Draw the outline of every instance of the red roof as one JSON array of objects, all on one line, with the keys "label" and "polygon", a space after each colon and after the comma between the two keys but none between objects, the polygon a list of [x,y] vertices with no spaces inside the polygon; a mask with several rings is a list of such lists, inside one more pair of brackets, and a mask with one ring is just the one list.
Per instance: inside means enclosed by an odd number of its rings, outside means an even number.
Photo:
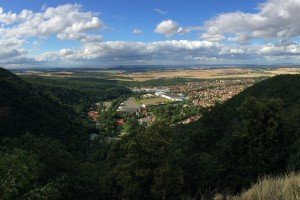
[{"label": "red roof", "polygon": [[125,123],[124,120],[125,119],[117,119],[116,121],[117,125],[121,126],[122,125]]},{"label": "red roof", "polygon": [[90,111],[89,113],[88,111],[88,116],[93,120],[95,121],[100,117],[99,112],[95,111]]}]

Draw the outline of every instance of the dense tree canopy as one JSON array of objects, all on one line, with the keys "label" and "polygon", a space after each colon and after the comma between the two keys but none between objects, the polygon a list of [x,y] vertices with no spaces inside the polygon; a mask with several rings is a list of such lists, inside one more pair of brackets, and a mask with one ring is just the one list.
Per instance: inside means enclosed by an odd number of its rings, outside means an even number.
[{"label": "dense tree canopy", "polygon": [[[120,136],[120,129],[115,122],[118,116],[115,110],[124,98],[116,93],[119,98],[113,101],[111,107],[103,113],[96,128],[81,115],[87,108],[100,91],[94,92],[91,97],[86,91],[96,79],[84,84],[75,78],[74,87],[61,82],[42,85],[33,81],[29,83],[5,70],[0,69],[0,199],[166,199],[181,199],[187,196],[197,199],[204,197],[211,197],[216,192],[224,193],[241,191],[264,175],[275,175],[300,169],[300,79],[299,75],[279,76],[258,83],[226,102],[205,111],[201,119],[189,125],[173,125],[180,119],[172,118],[180,115],[183,108],[196,115],[199,111],[192,108],[174,107],[160,107],[154,111],[161,115],[161,120],[147,127],[139,123],[135,117],[128,117],[125,134]],[[89,140],[87,135],[92,132],[100,135],[93,140]],[[111,85],[108,84],[104,90],[108,92]],[[109,97],[98,96],[103,100]],[[91,102],[85,101],[86,96]]]}]

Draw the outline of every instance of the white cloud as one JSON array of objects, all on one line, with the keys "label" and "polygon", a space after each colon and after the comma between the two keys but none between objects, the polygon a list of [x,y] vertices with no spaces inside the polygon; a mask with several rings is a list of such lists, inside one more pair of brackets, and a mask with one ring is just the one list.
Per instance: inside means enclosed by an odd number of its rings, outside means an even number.
[{"label": "white cloud", "polygon": [[27,51],[25,50],[20,49],[20,50],[15,49],[5,50],[6,49],[1,49],[0,52],[0,59],[10,59],[23,55],[27,53]]},{"label": "white cloud", "polygon": [[174,34],[178,33],[179,27],[179,25],[175,22],[171,20],[165,20],[161,22],[157,25],[155,30],[154,31],[154,32],[168,36],[170,36]]},{"label": "white cloud", "polygon": [[284,41],[279,43],[273,44],[268,44],[262,47],[259,51],[259,52],[261,55],[277,57],[280,56],[299,56],[300,54],[300,45],[297,43]]},{"label": "white cloud", "polygon": [[[247,40],[253,38],[264,38],[268,39],[273,38],[288,38],[295,37],[300,35],[300,21],[298,20],[300,17],[300,0],[268,0],[266,3],[260,4],[258,12],[254,14],[250,13],[236,12],[220,14],[220,15],[206,22],[205,21],[205,26],[206,32],[201,36],[206,39],[212,38],[212,40],[216,40],[216,38],[223,39],[226,34],[231,34],[235,35],[234,40],[239,41]],[[221,34],[223,37],[220,37]]]},{"label": "white cloud", "polygon": [[186,27],[182,27],[176,22],[172,20],[168,19],[163,21],[158,24],[157,25],[154,31],[155,33],[162,34],[168,37],[173,36],[171,35],[178,34],[182,35],[188,33],[189,33],[192,31],[201,29],[198,27],[192,26]]},{"label": "white cloud", "polygon": [[[211,63],[215,64],[226,63],[254,63],[259,61],[260,65],[271,61],[274,63],[283,61],[296,62],[300,54],[300,46],[298,43],[283,41],[277,44],[257,45],[226,45],[222,43],[207,41],[173,40],[149,42],[136,42],[114,41],[89,43],[85,43],[82,47],[76,50],[68,49],[62,49],[56,52],[47,52],[35,58],[34,64],[39,63],[44,66],[61,66],[65,67],[72,66],[72,67],[79,66],[98,66],[102,64],[175,64],[200,64]],[[11,53],[12,57],[15,55]]]},{"label": "white cloud", "polygon": [[10,24],[15,22],[18,18],[18,16],[14,13],[8,12],[10,13],[5,13],[2,7],[0,7],[0,22],[4,23],[5,24]]},{"label": "white cloud", "polygon": [[221,34],[215,34],[203,33],[202,35],[202,39],[209,41],[213,41],[215,42],[223,40],[225,37]]},{"label": "white cloud", "polygon": [[[83,11],[82,7],[77,4],[68,4],[55,7],[44,7],[40,12],[34,12],[26,9],[18,13],[6,12],[0,7],[0,64],[6,66],[81,66],[97,66],[103,63],[134,64],[149,63],[153,64],[162,63],[167,64],[190,63],[227,63],[261,62],[278,62],[282,61],[295,62],[300,60],[300,45],[294,37],[300,36],[300,11],[300,0],[269,0],[265,3],[260,5],[256,13],[245,13],[241,12],[223,13],[210,20],[206,21],[204,27],[192,26],[183,26],[170,19],[162,21],[156,26],[154,32],[169,37],[175,35],[183,35],[195,31],[201,31],[201,40],[172,40],[148,42],[103,41],[101,35],[93,31],[106,28],[97,13]],[[35,41],[45,41],[50,36],[54,36],[60,40],[73,40],[80,41],[81,46],[76,49],[63,48],[59,51],[45,52],[35,56],[41,49],[38,42],[34,42],[33,49],[24,49],[29,43],[29,38]],[[132,34],[142,34],[142,30],[136,28],[132,30]],[[158,9],[154,11],[162,14],[166,12]],[[266,40],[256,41],[250,39],[262,38]],[[261,42],[267,40],[268,44]],[[33,50],[35,54],[31,54]]]},{"label": "white cloud", "polygon": [[92,42],[98,42],[102,41],[102,36],[98,35],[91,35],[83,33],[59,33],[61,34],[57,34],[57,38],[61,40],[76,40],[81,41],[85,43]]},{"label": "white cloud", "polygon": [[0,47],[10,48],[11,47],[17,47],[21,46],[24,42],[25,41],[14,38],[7,38],[9,39],[4,39],[0,40]]},{"label": "white cloud", "polygon": [[81,6],[77,4],[66,4],[60,6],[54,7],[50,7],[46,8],[43,12],[39,12],[35,13],[30,10],[22,10],[19,14],[15,13],[5,13],[1,7],[0,12],[0,23],[2,23],[2,27],[0,29],[0,33],[2,36],[18,38],[29,37],[42,37],[46,36],[55,35],[60,39],[70,39],[83,41],[88,40],[89,36],[85,32],[92,30],[96,30],[103,27],[103,23],[94,13],[90,12],[85,12],[81,11]]},{"label": "white cloud", "polygon": [[42,55],[37,59],[40,61],[54,61],[60,60],[60,62],[73,61],[77,61],[77,63],[85,63],[91,61],[98,63],[105,62],[111,62],[113,63],[118,62],[131,63],[164,62],[168,61],[170,64],[179,61],[187,61],[190,56],[191,61],[200,61],[202,56],[202,61],[210,61],[215,60],[214,56],[220,47],[218,43],[206,41],[171,40],[167,41],[151,42],[148,43],[140,42],[133,42],[115,41],[96,43],[86,43],[83,48],[75,52],[70,52],[67,57],[63,56],[65,52],[69,52],[69,50],[62,50],[59,52],[49,52]]},{"label": "white cloud", "polygon": [[159,13],[160,14],[166,14],[167,12],[162,10],[158,8],[156,8],[152,11]]},{"label": "white cloud", "polygon": [[134,34],[138,34],[136,35],[141,34],[143,33],[141,29],[133,29],[132,33]]},{"label": "white cloud", "polygon": [[[46,39],[50,36],[55,36],[60,40],[75,40],[80,41],[83,43],[91,43],[100,42],[103,38],[99,35],[90,33],[91,31],[100,29],[104,27],[103,23],[99,18],[97,13],[82,11],[81,5],[77,4],[66,4],[55,7],[49,7],[43,6],[41,12],[36,12],[26,9],[22,10],[20,13],[6,12],[0,6],[0,52],[1,64],[6,64],[10,66],[14,66],[18,63],[24,62],[24,65],[32,65],[42,61],[41,57],[30,56],[30,53],[22,48],[26,44],[28,45],[29,38],[32,38],[36,41],[32,43],[33,50],[37,50],[37,41],[41,39]],[[69,49],[62,49],[59,53],[49,54],[48,58],[55,55],[57,59],[63,57],[70,57],[73,51]]]},{"label": "white cloud", "polygon": [[60,56],[64,57],[72,55],[74,52],[70,49],[61,49],[60,52]]}]

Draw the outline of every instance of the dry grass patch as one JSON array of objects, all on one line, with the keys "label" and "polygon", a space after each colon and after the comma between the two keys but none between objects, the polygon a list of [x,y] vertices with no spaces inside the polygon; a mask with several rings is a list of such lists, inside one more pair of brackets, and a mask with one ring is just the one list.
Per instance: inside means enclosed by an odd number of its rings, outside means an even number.
[{"label": "dry grass patch", "polygon": [[254,185],[248,190],[237,196],[225,197],[225,198],[220,195],[216,195],[215,200],[222,200],[220,199],[229,200],[300,200],[300,174],[296,174],[292,173],[292,174],[281,177],[275,178],[267,178],[261,179],[258,183]]}]

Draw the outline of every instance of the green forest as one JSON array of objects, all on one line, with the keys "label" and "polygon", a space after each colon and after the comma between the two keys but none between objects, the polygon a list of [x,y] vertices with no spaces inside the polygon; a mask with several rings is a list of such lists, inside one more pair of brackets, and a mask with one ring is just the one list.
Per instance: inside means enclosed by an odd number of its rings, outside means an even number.
[{"label": "green forest", "polygon": [[[144,199],[154,200],[165,199],[212,199],[217,193],[235,195],[247,189],[262,177],[268,175],[281,175],[291,172],[300,172],[300,75],[281,75],[264,80],[245,90],[224,103],[202,111],[203,115],[199,120],[190,124],[170,126],[170,121],[177,123],[178,119],[170,117],[165,120],[159,120],[151,126],[143,126],[134,119],[128,122],[127,134],[115,139],[115,131],[117,127],[113,124],[107,128],[107,132],[100,132],[90,120],[86,119],[85,114],[93,103],[100,101],[113,100],[113,108],[117,107],[119,102],[130,95],[131,91],[121,82],[92,78],[63,78],[19,77],[0,67],[0,199]],[[176,115],[184,108],[170,106],[171,111],[165,111],[166,107],[157,108],[154,112],[159,113],[161,117]],[[96,133],[100,136],[93,141],[88,140],[91,133]],[[113,115],[113,109],[111,109],[112,114],[102,117],[108,124]],[[197,115],[199,110],[191,109],[187,111]]]}]

